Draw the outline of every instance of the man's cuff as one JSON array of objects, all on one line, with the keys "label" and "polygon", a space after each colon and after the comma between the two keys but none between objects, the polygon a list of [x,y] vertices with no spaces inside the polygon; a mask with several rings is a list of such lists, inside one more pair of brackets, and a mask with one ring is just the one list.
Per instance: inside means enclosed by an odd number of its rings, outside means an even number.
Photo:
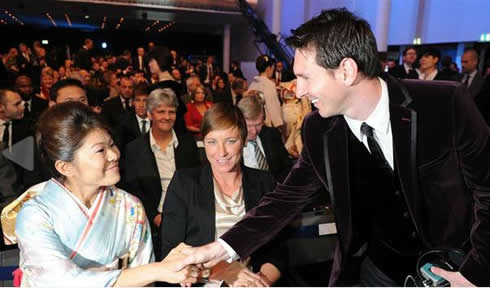
[{"label": "man's cuff", "polygon": [[226,251],[229,256],[230,257],[226,260],[228,263],[232,263],[231,262],[239,259],[240,257],[230,245],[220,238],[218,238],[217,241]]}]

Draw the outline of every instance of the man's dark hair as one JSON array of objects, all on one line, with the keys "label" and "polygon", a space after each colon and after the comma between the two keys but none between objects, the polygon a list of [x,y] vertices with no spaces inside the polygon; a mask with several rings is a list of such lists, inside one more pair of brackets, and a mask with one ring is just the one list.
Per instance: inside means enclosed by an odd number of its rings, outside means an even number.
[{"label": "man's dark hair", "polygon": [[51,87],[49,95],[51,101],[57,102],[56,101],[56,100],[58,96],[58,91],[63,88],[73,86],[79,87],[80,89],[85,90],[85,89],[80,81],[76,79],[74,79],[68,78],[70,79],[61,80],[57,82]]},{"label": "man's dark hair", "polygon": [[407,56],[406,55],[409,50],[414,50],[417,54],[417,49],[413,46],[409,46],[405,48],[402,53],[403,56]]},{"label": "man's dark hair", "polygon": [[334,9],[330,10],[323,10],[321,14],[292,31],[292,35],[286,39],[287,44],[295,48],[313,48],[316,53],[316,63],[326,69],[336,69],[344,58],[352,58],[357,64],[359,71],[371,78],[375,77],[380,73],[380,69],[376,41],[369,24],[364,20],[354,15],[346,9]]},{"label": "man's dark hair", "polygon": [[168,47],[162,46],[155,46],[151,52],[149,54],[149,59],[155,59],[159,66],[161,71],[167,71],[170,69],[171,57]]}]

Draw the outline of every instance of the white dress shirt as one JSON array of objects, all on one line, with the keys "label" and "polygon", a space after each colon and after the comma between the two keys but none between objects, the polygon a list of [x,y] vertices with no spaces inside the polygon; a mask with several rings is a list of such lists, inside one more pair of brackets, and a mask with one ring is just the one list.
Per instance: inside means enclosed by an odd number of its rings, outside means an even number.
[{"label": "white dress shirt", "polygon": [[[243,157],[244,165],[247,167],[252,168],[259,169],[257,160],[255,157],[255,149],[254,145],[247,142],[244,147],[243,150]],[[258,137],[257,135],[256,140],[257,144],[262,153],[267,160],[259,135]]]},{"label": "white dress shirt", "polygon": [[419,75],[419,79],[422,80],[434,80],[434,79],[438,73],[438,71],[436,68],[434,71],[429,74],[421,73]]},{"label": "white dress shirt", "polygon": [[389,101],[387,84],[383,79],[379,78],[381,86],[381,97],[375,108],[368,118],[364,121],[352,119],[344,115],[344,117],[350,129],[359,141],[362,142],[369,152],[369,147],[366,135],[361,132],[361,126],[363,122],[365,122],[374,129],[374,137],[381,148],[382,152],[392,169],[394,168],[393,143],[389,109]]},{"label": "white dress shirt", "polygon": [[[361,133],[360,128],[363,122],[365,122],[374,129],[374,136],[381,148],[385,157],[393,170],[394,164],[392,134],[390,119],[388,90],[386,82],[382,79],[378,77],[381,85],[381,96],[379,101],[372,113],[365,121],[351,119],[344,115],[344,117],[350,129],[360,142],[362,142],[369,151],[369,147],[367,141],[367,137]],[[227,261],[229,262],[239,259],[238,255],[230,245],[220,238],[216,240],[227,252],[230,257]]]},{"label": "white dress shirt", "polygon": [[128,102],[129,107],[126,107],[125,101],[126,99],[122,96],[120,95],[119,97],[123,107],[126,111],[128,109],[132,106],[131,105],[132,100],[130,99],[127,100]]},{"label": "white dress shirt", "polygon": [[[151,121],[147,118],[142,118],[136,114],[135,114],[138,124],[139,129],[142,134],[145,134],[149,130],[151,123]],[[143,126],[143,125],[142,121],[146,121],[146,130],[144,131],[142,130]]]},{"label": "white dress shirt", "polygon": [[[12,121],[7,121],[0,119],[0,142],[1,142],[3,138],[5,133],[8,133],[9,137],[8,136],[9,142],[10,143],[6,143],[5,148],[8,147],[10,148],[12,144]],[[8,130],[4,129],[7,127],[4,125],[6,122],[10,122],[9,128]]]},{"label": "white dress shirt", "polygon": [[175,160],[174,150],[178,145],[178,140],[175,133],[172,128],[172,140],[168,144],[165,150],[162,150],[154,138],[151,129],[150,132],[150,143],[151,149],[154,154],[157,165],[158,171],[160,176],[162,189],[162,193],[160,201],[158,207],[158,212],[161,213],[168,186],[171,180],[176,169]]},{"label": "white dress shirt", "polygon": [[465,82],[467,77],[469,77],[469,78],[468,82],[467,87],[470,87],[473,80],[477,73],[477,70],[474,71],[465,75],[462,80],[461,83],[464,83]]}]

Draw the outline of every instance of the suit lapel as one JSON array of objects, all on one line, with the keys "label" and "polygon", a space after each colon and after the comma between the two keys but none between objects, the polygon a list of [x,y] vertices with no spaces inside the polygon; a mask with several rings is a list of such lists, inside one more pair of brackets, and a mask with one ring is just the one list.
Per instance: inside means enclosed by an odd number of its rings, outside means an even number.
[{"label": "suit lapel", "polygon": [[135,113],[131,113],[130,120],[129,129],[131,129],[131,134],[136,136],[137,137],[141,135],[142,135],[137,118]]},{"label": "suit lapel", "polygon": [[323,134],[323,148],[325,165],[325,173],[330,197],[334,207],[336,221],[339,235],[343,235],[346,239],[341,239],[341,249],[346,253],[348,249],[352,235],[351,203],[349,179],[348,154],[347,125],[343,117],[338,116],[335,122],[333,128]]},{"label": "suit lapel", "polygon": [[390,119],[393,142],[393,151],[395,163],[402,190],[404,196],[409,210],[413,218],[415,227],[419,235],[423,238],[422,230],[417,223],[423,223],[421,211],[421,201],[417,183],[417,166],[416,161],[417,149],[417,112],[407,106],[413,101],[402,84],[396,82],[391,79],[387,79],[390,101]]},{"label": "suit lapel", "polygon": [[198,214],[200,225],[200,227],[203,231],[202,235],[208,239],[203,239],[205,243],[213,242],[215,240],[216,228],[216,221],[215,217],[216,213],[215,206],[214,187],[212,175],[211,168],[208,164],[201,169],[200,181],[197,194],[198,204]]}]

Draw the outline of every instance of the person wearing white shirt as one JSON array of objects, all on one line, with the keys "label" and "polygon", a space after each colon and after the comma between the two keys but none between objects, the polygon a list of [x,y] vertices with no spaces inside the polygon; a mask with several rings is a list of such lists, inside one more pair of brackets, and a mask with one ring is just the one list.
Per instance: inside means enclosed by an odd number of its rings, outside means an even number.
[{"label": "person wearing white shirt", "polygon": [[[302,130],[304,145],[301,155],[285,180],[263,198],[256,208],[248,212],[246,217],[211,244],[181,250],[189,257],[176,268],[197,262],[209,267],[221,260],[229,260],[238,257],[245,258],[271,239],[321,193],[325,193],[334,211],[335,223],[329,233],[338,234],[328,286],[402,286],[407,276],[412,274],[420,256],[427,248],[445,247],[466,249],[458,269],[432,267],[431,272],[448,281],[451,286],[490,286],[489,269],[490,249],[486,240],[490,230],[490,173],[488,166],[490,159],[490,130],[464,87],[448,81],[436,82],[399,80],[385,74],[381,80],[376,41],[367,21],[354,15],[346,9],[332,9],[324,11],[295,30],[286,42],[295,48],[294,71],[297,77],[296,96],[308,98],[317,109],[305,118]],[[353,256],[367,242],[367,247],[358,273],[352,273]],[[360,283],[348,282],[359,276]]]},{"label": "person wearing white shirt", "polygon": [[265,125],[278,128],[283,130],[284,124],[281,108],[275,83],[271,79],[274,69],[274,62],[268,55],[262,55],[257,58],[256,63],[256,67],[260,75],[254,77],[253,81],[249,86],[249,91],[254,90],[258,92],[265,106]]}]

